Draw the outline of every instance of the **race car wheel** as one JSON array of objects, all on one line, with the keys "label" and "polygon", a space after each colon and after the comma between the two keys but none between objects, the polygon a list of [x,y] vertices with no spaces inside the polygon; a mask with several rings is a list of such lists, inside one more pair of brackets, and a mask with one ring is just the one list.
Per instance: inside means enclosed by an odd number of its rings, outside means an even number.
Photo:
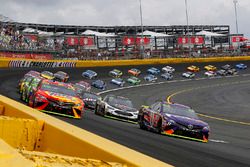
[{"label": "race car wheel", "polygon": [[161,129],[162,124],[162,120],[161,118],[158,122],[156,130],[156,133],[161,133],[162,131],[162,127]]},{"label": "race car wheel", "polygon": [[25,101],[26,97],[25,99],[25,91],[22,91],[21,98],[22,101]]},{"label": "race car wheel", "polygon": [[140,129],[146,130],[147,129],[144,123],[144,114],[138,118],[139,121],[138,122]]}]

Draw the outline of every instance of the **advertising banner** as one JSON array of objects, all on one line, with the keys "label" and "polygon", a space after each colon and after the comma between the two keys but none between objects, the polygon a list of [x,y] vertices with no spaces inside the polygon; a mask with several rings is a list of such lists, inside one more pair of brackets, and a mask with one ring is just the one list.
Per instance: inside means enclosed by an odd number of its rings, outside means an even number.
[{"label": "advertising banner", "polygon": [[14,53],[4,52],[0,52],[0,58],[20,59],[38,59],[47,60],[51,60],[53,59],[53,55],[49,54],[42,54],[26,53]]},{"label": "advertising banner", "polygon": [[194,36],[196,37],[193,36],[191,37],[179,37],[178,40],[177,39],[179,45],[183,45],[188,44],[188,40],[190,39],[190,44],[199,45],[205,44],[204,43],[204,38],[201,36]]},{"label": "advertising banner", "polygon": [[135,43],[135,38],[131,37],[124,37],[122,41],[123,45],[134,45]]},{"label": "advertising banner", "polygon": [[150,43],[150,39],[146,37],[142,38],[141,37],[137,37],[136,40],[136,44],[139,45],[148,45]]},{"label": "advertising banner", "polygon": [[94,38],[92,37],[80,37],[79,40],[79,45],[84,46],[93,46],[94,44]]},{"label": "advertising banner", "polygon": [[66,39],[68,45],[71,46],[78,45],[79,39],[78,41],[78,37],[67,37],[67,41]]},{"label": "advertising banner", "polygon": [[248,40],[249,39],[242,37],[244,36],[232,36],[232,42],[243,42]]}]

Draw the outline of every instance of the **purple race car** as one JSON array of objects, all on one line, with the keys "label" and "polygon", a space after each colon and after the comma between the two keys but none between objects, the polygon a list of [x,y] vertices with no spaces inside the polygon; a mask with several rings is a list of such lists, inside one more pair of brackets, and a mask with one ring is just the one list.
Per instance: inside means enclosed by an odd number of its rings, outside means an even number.
[{"label": "purple race car", "polygon": [[179,104],[171,104],[164,102],[157,102],[149,106],[142,106],[140,110],[139,109],[138,123],[141,129],[151,130],[160,133],[183,138],[199,141],[206,142],[208,141],[209,133],[210,129],[207,123],[200,120],[194,111],[190,107]]}]

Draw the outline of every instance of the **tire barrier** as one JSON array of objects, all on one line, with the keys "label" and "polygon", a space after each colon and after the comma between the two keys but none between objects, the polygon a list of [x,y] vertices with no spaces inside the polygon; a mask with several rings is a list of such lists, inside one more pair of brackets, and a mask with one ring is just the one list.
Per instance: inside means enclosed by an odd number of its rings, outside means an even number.
[{"label": "tire barrier", "polygon": [[8,67],[13,68],[11,67],[20,68],[32,67],[41,68],[54,68],[63,67],[63,68],[67,67],[72,68],[76,67],[76,62],[72,62],[56,61],[38,61],[22,60],[10,60],[8,66]]}]

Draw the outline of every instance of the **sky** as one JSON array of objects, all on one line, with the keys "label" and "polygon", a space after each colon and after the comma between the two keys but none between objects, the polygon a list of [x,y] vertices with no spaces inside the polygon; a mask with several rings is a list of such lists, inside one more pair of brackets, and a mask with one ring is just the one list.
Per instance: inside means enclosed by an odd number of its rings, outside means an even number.
[{"label": "sky", "polygon": [[[0,0],[0,14],[1,14],[19,22],[32,23],[58,24],[69,25],[96,26],[121,26],[140,25],[139,0]],[[230,25],[231,33],[236,33],[235,13],[233,0],[187,0],[189,23],[191,25]],[[159,26],[164,25],[164,26],[171,25],[186,25],[185,0],[141,0],[142,4],[143,25]],[[238,0],[237,4],[238,22],[238,26],[239,32],[250,38],[250,23],[249,19],[250,15],[250,0]]]}]

